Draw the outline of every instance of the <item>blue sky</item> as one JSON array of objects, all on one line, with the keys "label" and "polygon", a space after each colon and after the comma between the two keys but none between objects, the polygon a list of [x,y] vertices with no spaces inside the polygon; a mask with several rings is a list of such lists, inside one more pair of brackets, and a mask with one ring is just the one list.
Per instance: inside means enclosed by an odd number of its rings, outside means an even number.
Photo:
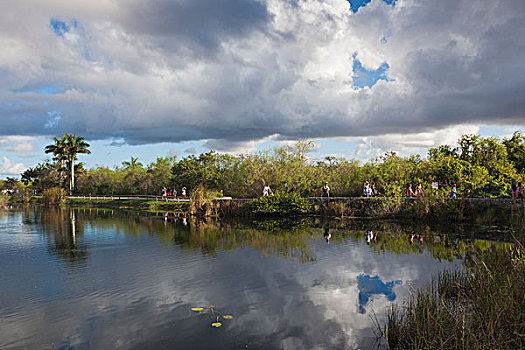
[{"label": "blue sky", "polygon": [[[370,0],[348,0],[349,4],[350,2],[351,11],[355,13],[360,9],[358,8],[364,7],[372,1]],[[395,4],[397,0],[380,0],[387,4],[393,6],[395,6]]]},{"label": "blue sky", "polygon": [[92,154],[81,158],[88,166],[103,165],[112,167],[136,155],[146,165],[159,156],[184,156],[213,149],[228,153],[250,152],[302,139],[314,139],[317,146],[311,155],[314,160],[333,155],[366,161],[392,150],[402,154],[426,154],[428,148],[456,141],[464,132],[503,137],[525,127],[525,72],[522,68],[525,3],[519,0],[474,3],[466,0],[311,0],[240,0],[150,1],[37,2],[23,0],[4,4],[0,19],[0,177],[13,176],[47,158],[42,149],[55,137],[67,132],[82,135],[92,144]]}]

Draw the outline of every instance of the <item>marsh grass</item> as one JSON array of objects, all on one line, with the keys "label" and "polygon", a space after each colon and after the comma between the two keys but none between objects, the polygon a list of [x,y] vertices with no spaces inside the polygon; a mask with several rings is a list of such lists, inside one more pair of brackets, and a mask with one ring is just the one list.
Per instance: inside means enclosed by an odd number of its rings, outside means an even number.
[{"label": "marsh grass", "polygon": [[191,191],[190,196],[189,213],[204,216],[216,216],[217,214],[218,207],[213,204],[213,200],[223,196],[222,191],[211,190],[207,189],[203,184],[199,184],[195,189]]},{"label": "marsh grass", "polygon": [[390,349],[523,349],[525,345],[525,256],[522,240],[516,239],[516,245],[511,249],[491,249],[487,251],[477,251],[475,256],[465,261],[465,268],[458,271],[445,270],[435,276],[428,288],[414,291],[408,301],[400,306],[395,304],[388,310],[386,326],[384,330]]},{"label": "marsh grass", "polygon": [[53,188],[45,189],[42,193],[42,203],[47,204],[61,204],[65,202],[66,197],[66,193],[64,189],[62,188],[55,187]]}]

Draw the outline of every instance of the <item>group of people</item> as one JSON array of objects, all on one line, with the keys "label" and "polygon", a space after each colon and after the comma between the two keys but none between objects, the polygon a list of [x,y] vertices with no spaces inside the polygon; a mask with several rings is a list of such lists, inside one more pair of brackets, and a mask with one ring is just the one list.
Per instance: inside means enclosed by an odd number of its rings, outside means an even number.
[{"label": "group of people", "polygon": [[[327,181],[323,184],[322,191],[322,196],[325,197],[330,197],[330,188]],[[273,193],[269,185],[266,185],[263,187],[262,196],[268,196],[273,194]]]},{"label": "group of people", "polygon": [[373,232],[373,231],[370,230],[366,232],[365,239],[367,244],[370,245],[371,242],[377,242],[377,238],[378,234]]},{"label": "group of people", "polygon": [[[522,182],[517,182],[515,178],[512,178],[511,183],[511,189],[512,199],[523,198],[522,186]],[[423,195],[422,183],[420,181],[417,186],[413,189],[411,184],[408,185],[406,192],[407,197],[411,198],[421,196]],[[363,196],[368,197],[373,197],[377,196],[376,188],[374,183],[371,184],[367,181],[365,181],[363,187]],[[328,184],[328,182],[324,182],[322,189],[322,197],[330,197],[330,192],[331,190]],[[457,185],[453,184],[450,191],[449,196],[451,198],[457,198]],[[267,196],[273,194],[273,193],[269,185],[264,185],[262,196]],[[432,189],[437,191],[441,185],[436,182],[432,184]],[[182,193],[183,197],[185,197],[186,188],[183,186]],[[173,189],[175,192],[174,196],[176,196],[176,191],[177,190]],[[164,188],[163,190],[163,196],[164,194]]]},{"label": "group of people", "polygon": [[182,222],[184,226],[187,226],[188,223],[187,218],[187,214],[185,213],[165,213],[164,218],[164,223],[166,224],[169,222],[177,223],[177,220],[178,218],[182,218]]},{"label": "group of people", "polygon": [[374,182],[371,184],[367,181],[366,180],[363,186],[363,195],[366,197],[374,197],[377,195]]},{"label": "group of people", "polygon": [[409,236],[409,242],[412,243],[413,243],[415,238],[417,240],[422,243],[423,243],[424,236],[419,234],[414,234],[410,233]]},{"label": "group of people", "polygon": [[[162,196],[165,197],[176,197],[177,195],[177,189],[175,188],[171,188],[163,187],[162,192]],[[181,192],[181,194],[182,198],[186,198],[187,194],[187,190],[186,187],[182,187]]]},{"label": "group of people", "polygon": [[418,186],[413,191],[411,184],[408,185],[407,192],[407,197],[412,198],[410,197],[415,197],[423,195],[422,184],[418,182]]}]

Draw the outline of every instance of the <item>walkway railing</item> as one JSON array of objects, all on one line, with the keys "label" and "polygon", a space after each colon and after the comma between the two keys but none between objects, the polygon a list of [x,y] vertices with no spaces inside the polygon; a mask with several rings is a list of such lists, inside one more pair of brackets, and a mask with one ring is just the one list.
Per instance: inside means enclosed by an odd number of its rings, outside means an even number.
[{"label": "walkway railing", "polygon": [[75,195],[73,196],[67,196],[68,199],[78,199],[101,200],[141,200],[154,201],[177,202],[188,202],[190,199],[186,198],[172,196],[168,196],[146,195]]},{"label": "walkway railing", "polygon": [[[188,202],[190,198],[183,198],[179,196],[138,195],[75,195],[73,196],[67,196],[67,198],[74,199],[105,200],[144,200],[153,201],[176,202]],[[392,197],[328,197],[310,197],[305,198],[311,202],[325,201],[329,199],[331,201],[345,201],[368,200],[388,199]],[[499,202],[514,201],[510,198],[458,198],[456,199],[477,202],[490,202],[495,203]],[[241,198],[224,197],[220,198],[216,198],[215,201],[226,201],[247,202],[252,200],[255,198]],[[405,200],[418,200],[418,197],[404,197]],[[446,200],[457,200],[450,198],[446,198]]]}]

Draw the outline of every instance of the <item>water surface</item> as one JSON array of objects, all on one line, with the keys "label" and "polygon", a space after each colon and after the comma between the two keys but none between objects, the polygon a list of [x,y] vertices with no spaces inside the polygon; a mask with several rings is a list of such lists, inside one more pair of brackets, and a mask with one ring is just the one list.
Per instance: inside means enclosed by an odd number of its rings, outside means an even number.
[{"label": "water surface", "polygon": [[[487,240],[479,229],[409,227],[386,223],[301,220],[251,222],[204,222],[192,218],[117,211],[28,207],[0,213],[0,348],[63,349],[246,349],[334,349],[371,348],[375,345],[374,318],[383,321],[385,310],[391,303],[403,301],[411,288],[425,285],[434,273],[446,267],[458,268],[467,251],[502,244]],[[378,235],[366,243],[366,232],[370,230]],[[200,314],[190,309],[214,305]],[[216,328],[211,326],[218,318],[223,326]],[[232,315],[234,319],[225,319],[220,315]]]}]

